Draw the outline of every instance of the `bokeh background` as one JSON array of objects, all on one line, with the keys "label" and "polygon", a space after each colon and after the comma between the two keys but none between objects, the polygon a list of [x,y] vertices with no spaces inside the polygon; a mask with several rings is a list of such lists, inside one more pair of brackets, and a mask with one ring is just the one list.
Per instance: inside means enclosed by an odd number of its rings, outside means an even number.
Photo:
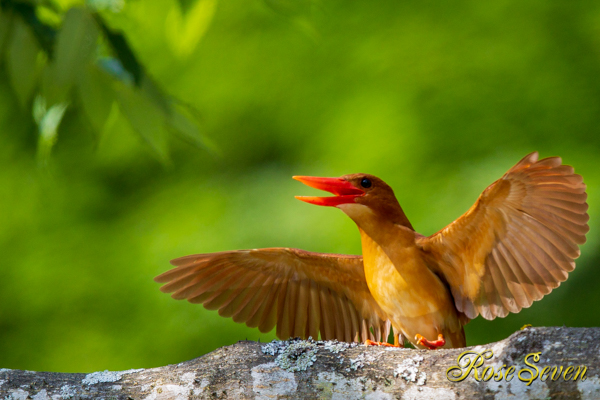
[{"label": "bokeh background", "polygon": [[[149,0],[76,2],[52,1],[36,11],[40,19],[59,29],[70,8],[94,9],[110,29],[124,37],[146,73],[166,97],[194,110],[197,141],[170,134],[157,142],[143,132],[156,126],[152,112],[131,110],[139,101],[85,100],[86,88],[79,85],[80,97],[63,93],[65,108],[49,144],[41,140],[43,122],[33,117],[36,100],[50,92],[34,75],[53,61],[40,50],[18,45],[32,28],[25,22],[16,31],[16,1],[1,0],[0,47],[6,56],[0,62],[0,368],[77,372],[152,367],[188,360],[242,339],[269,341],[275,337],[222,318],[216,313],[162,294],[152,278],[170,268],[168,260],[188,254],[236,249],[284,246],[324,252],[360,254],[360,240],[355,224],[338,210],[311,206],[293,199],[294,195],[314,193],[290,177],[294,175],[336,176],[357,172],[374,173],[391,185],[416,230],[426,235],[436,232],[468,210],[482,190],[529,152],[537,150],[542,157],[559,155],[585,177],[589,196],[590,231],[575,270],[559,288],[521,313],[492,321],[475,319],[466,326],[469,346],[502,339],[523,326],[598,326],[600,322],[600,237],[600,3],[580,1],[494,1],[463,0],[449,4],[424,1],[253,0]],[[33,59],[38,69],[19,78],[19,61]],[[79,71],[79,78],[104,72],[99,69]],[[123,88],[137,85],[114,73]],[[94,118],[95,108],[111,110],[102,118]],[[95,55],[86,62],[99,66],[102,57]]]}]

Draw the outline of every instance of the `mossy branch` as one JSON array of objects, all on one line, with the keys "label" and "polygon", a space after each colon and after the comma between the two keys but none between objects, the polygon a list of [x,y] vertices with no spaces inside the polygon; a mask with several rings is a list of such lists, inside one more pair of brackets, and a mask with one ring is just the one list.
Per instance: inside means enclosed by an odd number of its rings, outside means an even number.
[{"label": "mossy branch", "polygon": [[[90,374],[36,372],[0,369],[0,398],[21,399],[31,398],[40,399],[88,399],[97,398],[114,399],[279,398],[302,399],[306,398],[347,399],[370,398],[384,399],[433,398],[437,400],[467,398],[507,398],[534,399],[563,398],[600,399],[600,328],[526,328],[499,342],[469,348],[431,351],[407,349],[394,349],[342,343],[293,340],[266,344],[243,342],[222,348],[197,359],[165,367],[114,372],[97,372]],[[466,351],[470,352],[462,356],[460,369],[457,360]],[[469,375],[458,381],[450,381],[462,375]],[[469,371],[470,362],[474,367]]]}]

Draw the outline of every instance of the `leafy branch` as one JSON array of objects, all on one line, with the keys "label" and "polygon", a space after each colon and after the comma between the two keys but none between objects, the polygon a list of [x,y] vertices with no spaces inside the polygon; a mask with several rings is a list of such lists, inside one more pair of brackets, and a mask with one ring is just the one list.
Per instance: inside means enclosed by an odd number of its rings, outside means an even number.
[{"label": "leafy branch", "polygon": [[[106,23],[101,11],[93,7],[98,1],[75,7],[63,11],[51,2],[0,0],[0,62],[4,67],[9,82],[22,108],[31,110],[39,131],[38,154],[41,163],[46,164],[56,141],[61,120],[72,104],[77,104],[94,131],[100,136],[110,129],[116,113],[123,115],[140,137],[150,146],[157,158],[164,162],[169,161],[169,135],[173,133],[197,146],[211,148],[210,143],[200,130],[197,112],[191,107],[168,95],[154,82],[136,56],[124,33],[114,30]],[[205,1],[212,4],[215,0],[197,0],[203,7],[193,7],[188,11],[191,21],[203,17],[206,22],[195,31],[185,33],[193,39],[184,42],[188,44],[185,50],[189,54],[204,32],[212,14],[212,9],[206,7]]]}]

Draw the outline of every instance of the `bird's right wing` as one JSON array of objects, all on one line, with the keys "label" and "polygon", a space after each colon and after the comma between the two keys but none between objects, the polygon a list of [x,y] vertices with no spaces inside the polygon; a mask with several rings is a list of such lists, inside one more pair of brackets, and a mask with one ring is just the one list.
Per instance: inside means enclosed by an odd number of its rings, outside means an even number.
[{"label": "bird's right wing", "polygon": [[563,165],[559,156],[538,160],[538,152],[528,155],[507,172],[504,176],[485,189],[476,202],[464,215],[434,235],[417,239],[417,243],[432,260],[431,266],[438,269],[450,286],[458,310],[473,319],[480,314],[487,319],[506,316],[510,312],[517,312],[543,297],[567,278],[569,272],[575,268],[574,260],[581,254],[578,246],[586,242],[585,234],[589,231],[585,186],[581,176],[576,174],[571,166]]},{"label": "bird's right wing", "polygon": [[171,261],[175,268],[156,277],[155,281],[166,284],[160,290],[171,294],[174,299],[186,299],[192,303],[201,303],[208,310],[218,309],[221,316],[230,317],[236,322],[259,328],[261,332],[267,332],[277,325],[277,336],[282,339],[297,337],[317,339],[319,332],[324,340],[336,339],[342,341],[387,340],[390,328],[389,320],[373,298],[367,286],[361,257],[332,254],[314,253],[296,249],[282,248],[243,250],[185,256]]}]

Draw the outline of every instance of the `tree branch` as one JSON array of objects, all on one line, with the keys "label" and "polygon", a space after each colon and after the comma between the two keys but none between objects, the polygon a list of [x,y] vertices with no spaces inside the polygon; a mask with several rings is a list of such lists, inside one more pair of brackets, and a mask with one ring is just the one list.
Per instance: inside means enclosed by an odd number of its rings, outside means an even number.
[{"label": "tree branch", "polygon": [[[115,372],[75,373],[53,373],[0,369],[0,399],[89,399],[94,398],[125,399],[252,398],[260,399],[281,398],[299,399],[308,398],[345,399],[369,398],[378,399],[402,399],[433,398],[438,400],[466,398],[501,398],[532,399],[563,398],[600,399],[600,328],[528,328],[496,343],[468,348],[432,351],[375,347],[343,343],[294,340],[264,344],[252,342],[240,342],[187,362],[158,368]],[[470,352],[462,356],[460,369],[457,360],[466,351]],[[531,353],[541,353],[539,360]]]}]

